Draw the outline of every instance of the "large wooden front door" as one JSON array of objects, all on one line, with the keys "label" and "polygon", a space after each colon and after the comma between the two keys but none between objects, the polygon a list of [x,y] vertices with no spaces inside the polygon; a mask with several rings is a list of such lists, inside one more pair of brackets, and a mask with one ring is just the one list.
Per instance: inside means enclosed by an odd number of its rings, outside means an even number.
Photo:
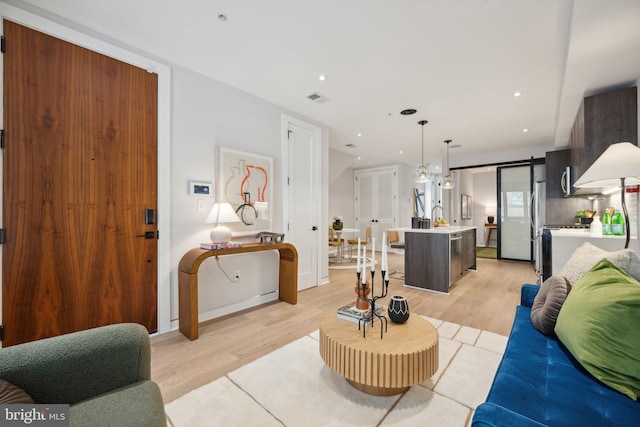
[{"label": "large wooden front door", "polygon": [[[6,243],[2,246],[2,319],[5,329],[4,346],[118,322],[142,323],[150,331],[157,330],[157,227],[155,217],[157,210],[157,76],[144,70],[5,20],[6,51],[4,55],[4,113],[5,145],[3,155],[3,225]],[[147,209],[155,216],[146,220]]]}]

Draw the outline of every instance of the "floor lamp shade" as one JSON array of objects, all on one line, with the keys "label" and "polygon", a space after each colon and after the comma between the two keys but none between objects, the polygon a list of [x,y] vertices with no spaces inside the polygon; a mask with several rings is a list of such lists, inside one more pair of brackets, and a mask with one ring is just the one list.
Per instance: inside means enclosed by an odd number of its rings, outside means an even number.
[{"label": "floor lamp shade", "polygon": [[239,218],[229,203],[215,203],[210,212],[205,222],[208,224],[216,224],[216,227],[211,231],[210,236],[212,243],[219,243],[223,244],[229,242],[231,238],[231,230],[223,224],[225,223],[240,222]]},{"label": "floor lamp shade", "polygon": [[628,142],[621,142],[609,146],[603,153],[584,173],[573,185],[580,188],[603,188],[619,186],[621,178],[625,178],[625,185],[636,185],[640,184],[640,148]]},{"label": "floor lamp shade", "polygon": [[619,185],[622,187],[621,194],[621,199],[625,222],[626,230],[626,237],[625,248],[629,247],[630,231],[629,217],[626,205],[625,185],[636,185],[640,184],[640,148],[628,142],[621,142],[609,146],[603,153],[587,170],[576,182],[573,186],[581,188],[605,188],[614,187]]}]

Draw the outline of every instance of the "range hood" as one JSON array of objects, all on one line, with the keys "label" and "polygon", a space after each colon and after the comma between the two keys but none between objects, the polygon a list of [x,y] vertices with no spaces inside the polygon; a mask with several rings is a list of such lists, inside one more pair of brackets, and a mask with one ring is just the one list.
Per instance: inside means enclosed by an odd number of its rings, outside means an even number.
[{"label": "range hood", "polygon": [[574,183],[578,180],[574,176],[572,166],[567,166],[565,171],[562,176],[561,181],[561,185],[566,197],[587,198],[600,197],[605,197],[602,193],[608,189],[607,187],[599,188],[580,188],[574,187]]}]

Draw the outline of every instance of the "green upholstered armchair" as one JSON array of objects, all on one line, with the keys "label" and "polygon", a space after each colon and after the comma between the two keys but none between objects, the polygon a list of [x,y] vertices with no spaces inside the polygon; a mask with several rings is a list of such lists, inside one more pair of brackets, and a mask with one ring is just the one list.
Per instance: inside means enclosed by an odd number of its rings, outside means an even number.
[{"label": "green upholstered armchair", "polygon": [[166,426],[163,400],[158,386],[150,380],[150,342],[147,330],[139,324],[117,324],[68,334],[5,348],[0,350],[0,378],[21,388],[32,397],[35,403],[50,404],[70,404],[70,426]]}]

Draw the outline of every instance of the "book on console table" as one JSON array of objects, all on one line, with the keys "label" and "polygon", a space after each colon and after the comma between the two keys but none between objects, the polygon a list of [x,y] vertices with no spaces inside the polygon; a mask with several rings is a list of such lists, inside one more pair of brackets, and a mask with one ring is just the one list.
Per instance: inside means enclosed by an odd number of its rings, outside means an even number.
[{"label": "book on console table", "polygon": [[236,242],[230,241],[230,242],[222,244],[223,243],[202,243],[200,244],[200,248],[210,250],[222,249],[233,248],[240,248],[243,246],[242,242]]},{"label": "book on console table", "polygon": [[[337,316],[338,318],[357,323],[368,315],[370,311],[369,309],[363,310],[355,308],[355,301],[342,307],[337,310]],[[376,305],[375,313],[383,317],[385,307],[380,305]]]}]

